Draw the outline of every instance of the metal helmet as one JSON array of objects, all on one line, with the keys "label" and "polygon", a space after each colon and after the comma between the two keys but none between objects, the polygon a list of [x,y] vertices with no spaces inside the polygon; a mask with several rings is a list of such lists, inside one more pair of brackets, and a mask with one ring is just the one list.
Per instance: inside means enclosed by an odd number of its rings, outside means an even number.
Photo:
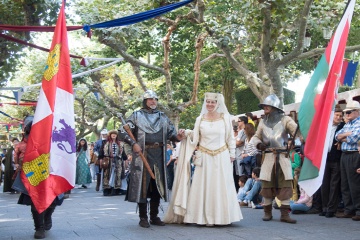
[{"label": "metal helmet", "polygon": [[263,103],[258,104],[259,108],[263,109],[265,105],[273,107],[281,111],[282,112],[284,112],[282,108],[280,100],[275,94],[272,94],[268,96],[264,99]]},{"label": "metal helmet", "polygon": [[32,124],[34,117],[35,116],[26,116],[23,121],[23,129],[25,129],[25,127],[31,124]]},{"label": "metal helmet", "polygon": [[155,92],[151,90],[147,90],[144,94],[143,96],[143,100],[149,99],[152,98],[150,99],[156,98],[154,99],[158,100],[158,97]]},{"label": "metal helmet", "polygon": [[24,118],[23,123],[23,131],[25,136],[27,136],[30,132],[32,125],[34,117],[35,116],[28,116]]}]

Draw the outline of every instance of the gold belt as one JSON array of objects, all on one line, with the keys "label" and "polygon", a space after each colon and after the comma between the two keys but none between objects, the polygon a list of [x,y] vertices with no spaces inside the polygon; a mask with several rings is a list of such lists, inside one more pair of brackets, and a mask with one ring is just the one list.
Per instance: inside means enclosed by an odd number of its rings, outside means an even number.
[{"label": "gold belt", "polygon": [[227,149],[228,149],[227,145],[225,145],[220,148],[215,150],[211,150],[206,148],[202,146],[199,146],[199,150],[208,154],[212,156],[214,156],[222,152]]}]

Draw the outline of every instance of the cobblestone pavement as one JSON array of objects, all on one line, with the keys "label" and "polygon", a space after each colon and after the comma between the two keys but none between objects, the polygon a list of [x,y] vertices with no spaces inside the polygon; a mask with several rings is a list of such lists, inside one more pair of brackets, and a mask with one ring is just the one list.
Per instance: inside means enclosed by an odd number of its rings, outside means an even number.
[{"label": "cobblestone pavement", "polygon": [[[356,222],[350,219],[327,218],[316,215],[290,215],[299,221],[296,225],[279,222],[280,212],[274,209],[273,213],[274,219],[269,222],[262,221],[263,211],[259,209],[242,208],[244,219],[229,226],[221,227],[209,227],[194,225],[183,225],[171,224],[163,227],[155,226],[145,229],[138,226],[139,219],[136,212],[136,204],[124,201],[124,196],[103,197],[101,192],[96,192],[93,186],[87,189],[73,189],[70,198],[66,199],[62,205],[56,209],[53,215],[53,228],[46,233],[46,239],[94,240],[131,239],[199,239],[218,240],[239,239],[260,240],[265,239],[269,240],[294,239],[322,239],[326,240],[337,239],[360,239],[360,222]],[[34,230],[30,207],[16,204],[19,194],[3,193],[0,186],[0,239],[26,240],[33,239]],[[163,210],[167,210],[167,203],[162,203]],[[164,215],[161,210],[160,217]]]}]

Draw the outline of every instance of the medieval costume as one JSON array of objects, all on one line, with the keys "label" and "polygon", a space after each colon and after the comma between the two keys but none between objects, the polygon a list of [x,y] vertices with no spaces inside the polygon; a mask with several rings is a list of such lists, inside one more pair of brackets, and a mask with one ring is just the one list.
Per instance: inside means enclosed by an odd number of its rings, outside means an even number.
[{"label": "medieval costume", "polygon": [[[211,93],[206,93],[202,110],[200,116],[196,119],[194,130],[186,130],[184,134],[188,137],[181,142],[180,152],[177,164],[177,168],[174,181],[172,198],[165,216],[164,221],[168,223],[193,223],[210,226],[217,225],[227,225],[242,219],[242,214],[238,204],[236,191],[233,185],[233,165],[232,161],[235,160],[235,140],[232,129],[231,118],[224,103],[223,94]],[[208,100],[216,102],[217,106],[213,109],[218,113],[214,119],[206,118],[208,111],[206,106]],[[195,169],[190,187],[190,160],[193,152],[197,145],[199,145],[194,161]]]},{"label": "medieval costume", "polygon": [[107,129],[103,129],[100,133],[101,137],[100,139],[96,141],[94,147],[93,151],[97,161],[95,163],[96,184],[96,186],[95,190],[98,191],[100,190],[101,178],[100,160],[99,156],[100,152],[103,148],[103,147],[107,140],[108,135],[108,131]]},{"label": "medieval costume", "polygon": [[117,137],[118,133],[116,130],[109,131],[107,140],[103,147],[102,151],[100,151],[99,157],[103,162],[106,157],[109,162],[106,168],[103,164],[102,173],[102,187],[104,196],[115,195],[120,195],[121,185],[122,180],[125,176],[124,161],[127,160],[127,156],[124,150],[124,142],[119,141]]},{"label": "medieval costume", "polygon": [[[130,126],[133,134],[141,148],[149,164],[151,169],[155,173],[156,180],[152,179],[144,166],[140,156],[134,154],[131,166],[126,200],[132,202],[138,202],[140,220],[139,225],[146,228],[150,226],[148,221],[147,210],[147,198],[150,198],[150,224],[163,226],[164,224],[157,215],[161,197],[164,201],[168,201],[168,192],[165,157],[166,157],[166,144],[167,140],[173,141],[177,141],[177,133],[174,126],[168,117],[162,112],[156,109],[158,96],[152,90],[147,90],[143,97],[143,108],[133,113],[127,120],[128,125]],[[128,134],[122,129],[120,129],[120,134],[128,138]],[[148,103],[152,105],[147,106]]]},{"label": "medieval costume", "polygon": [[24,123],[24,135],[22,140],[15,148],[14,158],[15,166],[17,169],[17,175],[13,187],[16,190],[21,192],[18,202],[18,204],[27,205],[31,205],[31,210],[35,226],[35,230],[34,239],[41,239],[45,238],[45,230],[47,231],[52,228],[52,215],[57,205],[61,205],[63,201],[64,194],[57,196],[48,208],[41,213],[38,212],[33,203],[26,189],[23,184],[20,176],[20,172],[22,168],[24,155],[25,155],[26,147],[32,124],[33,117],[31,116],[25,118]]},{"label": "medieval costume", "polygon": [[5,155],[4,164],[5,168],[4,175],[4,179],[3,192],[15,192],[11,187],[14,181],[13,178],[15,172],[14,165],[14,161],[13,157],[14,153],[15,145],[17,145],[19,141],[18,140],[17,138],[16,138],[12,140],[13,147],[12,145],[7,151]]},{"label": "medieval costume", "polygon": [[260,108],[264,109],[265,117],[260,122],[256,132],[251,141],[258,149],[263,151],[263,160],[261,168],[260,178],[262,181],[262,189],[260,194],[264,197],[264,209],[265,215],[263,218],[264,221],[268,221],[272,219],[272,199],[276,196],[282,203],[280,208],[281,212],[281,221],[289,223],[296,223],[296,220],[294,220],[289,217],[290,203],[290,199],[292,196],[292,183],[293,177],[292,173],[291,162],[289,159],[287,146],[288,138],[288,134],[294,135],[296,131],[297,125],[291,117],[284,115],[284,112],[280,106],[280,100],[276,95],[272,94],[267,97],[262,104],[258,104]]},{"label": "medieval costume", "polygon": [[76,154],[77,159],[76,164],[76,173],[75,184],[81,185],[81,187],[86,188],[88,187],[86,185],[92,183],[90,170],[89,166],[90,160],[90,153],[88,149],[87,142],[87,141],[83,138],[79,140],[77,149]]}]

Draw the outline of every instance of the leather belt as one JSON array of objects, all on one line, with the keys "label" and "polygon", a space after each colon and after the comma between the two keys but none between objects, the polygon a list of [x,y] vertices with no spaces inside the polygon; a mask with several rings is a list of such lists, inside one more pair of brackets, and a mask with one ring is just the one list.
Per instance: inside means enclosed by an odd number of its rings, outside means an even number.
[{"label": "leather belt", "polygon": [[354,153],[358,153],[358,151],[354,150],[352,151],[343,151],[343,153],[350,154]]},{"label": "leather belt", "polygon": [[162,143],[157,142],[153,143],[145,143],[145,148],[147,149],[152,148],[150,149],[162,147],[165,145]]}]

